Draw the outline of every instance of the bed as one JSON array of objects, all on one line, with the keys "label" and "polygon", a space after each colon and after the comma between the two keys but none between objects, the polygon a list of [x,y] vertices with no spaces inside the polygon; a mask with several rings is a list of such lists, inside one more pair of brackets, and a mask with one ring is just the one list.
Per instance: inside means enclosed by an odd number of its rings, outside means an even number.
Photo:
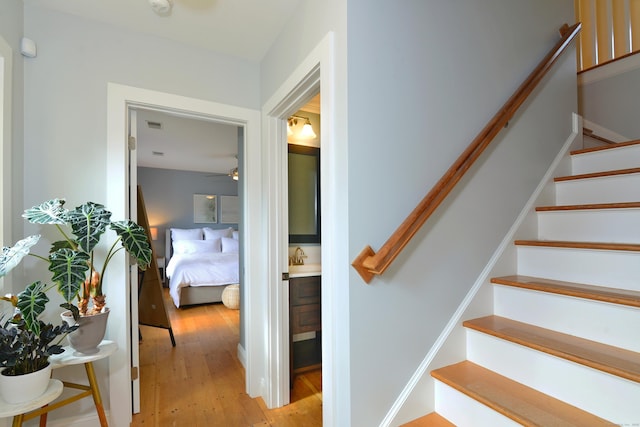
[{"label": "bed", "polygon": [[222,293],[228,285],[239,283],[239,265],[238,232],[230,228],[220,230],[205,227],[201,228],[185,229],[173,228],[167,229],[165,254],[167,259],[166,272],[169,285],[169,293],[176,307],[199,304],[218,302],[222,301]]}]

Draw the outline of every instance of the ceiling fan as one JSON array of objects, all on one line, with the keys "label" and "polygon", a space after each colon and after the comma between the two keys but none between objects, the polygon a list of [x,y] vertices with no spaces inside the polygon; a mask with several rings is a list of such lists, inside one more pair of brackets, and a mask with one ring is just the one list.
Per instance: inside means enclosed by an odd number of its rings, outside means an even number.
[{"label": "ceiling fan", "polygon": [[[207,177],[226,176],[231,177],[233,180],[238,181],[239,177],[238,168],[238,166],[237,166],[233,168],[227,173],[217,172],[213,172],[209,173],[206,175]],[[237,161],[237,155],[234,155],[234,157]]]}]

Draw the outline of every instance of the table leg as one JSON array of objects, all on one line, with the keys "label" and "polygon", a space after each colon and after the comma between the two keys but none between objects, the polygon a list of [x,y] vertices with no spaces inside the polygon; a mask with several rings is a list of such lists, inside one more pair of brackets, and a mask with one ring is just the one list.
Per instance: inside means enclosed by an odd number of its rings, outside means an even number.
[{"label": "table leg", "polygon": [[[46,427],[47,423],[48,412],[45,412],[40,416],[39,427]],[[46,406],[48,406],[47,404]]]},{"label": "table leg", "polygon": [[97,382],[92,362],[87,362],[89,363],[85,363],[85,367],[88,379],[93,397],[94,402],[100,421],[101,427],[108,427],[108,425]]},{"label": "table leg", "polygon": [[13,417],[12,427],[21,427],[22,425],[24,414],[20,414]]}]

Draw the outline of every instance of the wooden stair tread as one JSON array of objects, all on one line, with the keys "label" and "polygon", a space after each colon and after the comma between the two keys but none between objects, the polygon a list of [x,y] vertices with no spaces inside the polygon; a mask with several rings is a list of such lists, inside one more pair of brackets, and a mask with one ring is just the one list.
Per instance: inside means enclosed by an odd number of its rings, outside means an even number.
[{"label": "wooden stair tread", "polygon": [[569,282],[519,275],[512,275],[510,276],[496,277],[491,279],[492,283],[563,295],[635,307],[640,308],[640,292],[631,290],[604,287],[600,286]]},{"label": "wooden stair tread", "polygon": [[455,427],[455,425],[450,422],[443,417],[438,414],[434,412],[425,416],[418,418],[407,423],[402,425],[401,427]]},{"label": "wooden stair tread", "polygon": [[640,353],[611,346],[524,323],[497,316],[487,316],[463,322],[463,326],[484,333],[571,361],[592,368],[636,382],[640,382]]},{"label": "wooden stair tread", "polygon": [[607,250],[628,251],[640,251],[640,244],[622,243],[587,242],[563,241],[539,240],[516,240],[513,244],[520,246],[529,246],[552,247],[564,248],[585,249]]},{"label": "wooden stair tread", "polygon": [[564,176],[554,178],[554,181],[557,182],[575,180],[601,177],[621,175],[625,175],[629,174],[640,173],[640,168],[629,168],[627,169],[623,169],[583,174],[576,175]]},{"label": "wooden stair tread", "polygon": [[464,361],[459,363],[435,370],[430,374],[436,379],[448,385],[513,420],[525,426],[555,426],[559,427],[580,426],[616,426],[616,425],[556,399],[493,372],[468,361]]},{"label": "wooden stair tread", "polygon": [[572,155],[577,155],[587,153],[619,148],[636,145],[640,144],[640,140],[631,140],[633,141],[628,141],[609,145],[605,146],[594,147],[574,150],[569,153]]},{"label": "wooden stair tread", "polygon": [[612,203],[590,204],[570,205],[548,206],[544,206],[536,207],[536,211],[540,212],[549,211],[561,211],[584,210],[596,210],[617,209],[621,209],[640,208],[640,202],[622,202],[620,203]]}]

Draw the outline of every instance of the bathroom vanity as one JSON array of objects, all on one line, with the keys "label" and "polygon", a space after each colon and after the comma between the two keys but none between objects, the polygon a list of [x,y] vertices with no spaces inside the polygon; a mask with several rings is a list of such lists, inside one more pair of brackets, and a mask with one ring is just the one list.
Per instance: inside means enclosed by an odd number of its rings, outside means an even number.
[{"label": "bathroom vanity", "polygon": [[296,374],[307,371],[320,368],[322,363],[321,350],[321,280],[320,265],[306,265],[302,266],[291,266],[290,271],[289,287],[290,363],[290,376],[292,385]]}]

